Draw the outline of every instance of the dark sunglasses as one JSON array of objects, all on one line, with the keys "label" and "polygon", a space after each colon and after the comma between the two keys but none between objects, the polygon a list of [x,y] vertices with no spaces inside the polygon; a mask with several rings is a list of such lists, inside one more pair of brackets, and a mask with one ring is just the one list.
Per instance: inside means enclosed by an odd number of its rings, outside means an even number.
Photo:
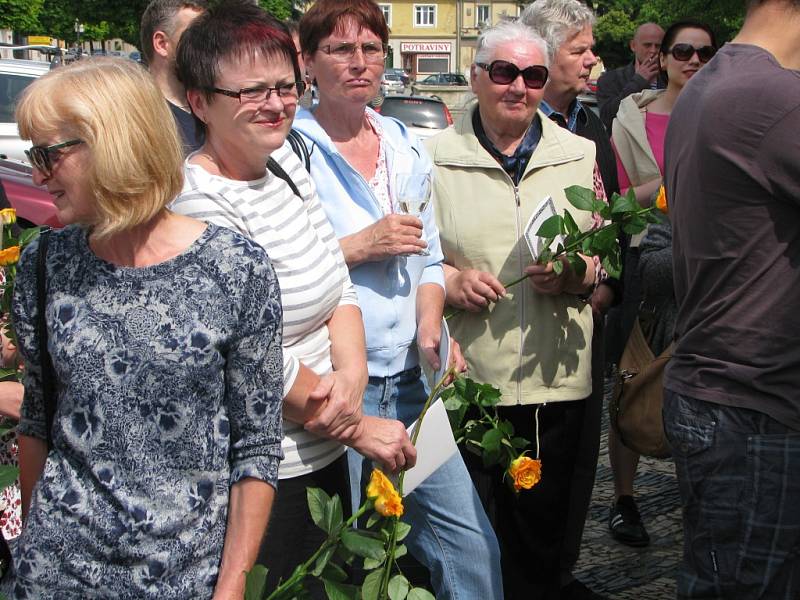
[{"label": "dark sunglasses", "polygon": [[701,63],[706,63],[716,54],[716,48],[710,45],[699,47],[695,47],[687,43],[679,43],[672,46],[672,48],[665,52],[672,55],[677,60],[682,61],[686,61],[690,60],[695,52],[696,52]]},{"label": "dark sunglasses", "polygon": [[57,162],[61,156],[61,149],[84,143],[83,140],[74,139],[48,146],[33,146],[24,152],[33,166],[47,176],[51,175],[53,164]]},{"label": "dark sunglasses", "polygon": [[483,63],[474,63],[479,67],[487,71],[490,79],[493,83],[501,85],[508,85],[515,81],[521,73],[525,86],[530,89],[539,89],[543,88],[548,78],[549,72],[546,66],[536,65],[529,66],[521,70],[514,64],[503,60],[496,60],[489,64]]}]

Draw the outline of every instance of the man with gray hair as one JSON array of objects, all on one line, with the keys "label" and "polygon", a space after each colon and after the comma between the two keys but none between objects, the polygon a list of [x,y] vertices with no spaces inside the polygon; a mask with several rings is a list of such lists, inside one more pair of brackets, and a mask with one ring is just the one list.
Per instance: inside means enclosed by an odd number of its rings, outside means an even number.
[{"label": "man with gray hair", "polygon": [[[592,51],[594,43],[593,30],[595,16],[592,10],[578,0],[539,0],[527,6],[519,19],[547,40],[550,51],[550,72],[540,109],[552,121],[578,135],[594,142],[596,149],[596,181],[603,183],[594,190],[601,196],[619,192],[616,161],[606,130],[598,116],[583,106],[577,96],[586,90],[589,73],[598,60]],[[607,278],[598,285],[591,298],[595,321],[592,356],[593,393],[586,406],[585,417],[570,493],[570,510],[562,556],[562,598],[597,599],[601,598],[572,576],[572,570],[578,559],[586,516],[591,500],[599,451],[602,407],[603,403],[604,345],[604,319],[609,307],[620,303],[622,295],[622,286],[619,280]]]},{"label": "man with gray hair", "polygon": [[202,135],[197,129],[187,101],[184,87],[178,79],[175,64],[178,43],[182,34],[195,18],[204,13],[208,6],[205,0],[153,0],[144,11],[140,25],[141,51],[149,70],[171,109],[183,141],[186,154],[199,148],[203,142]]},{"label": "man with gray hair", "polygon": [[[469,81],[477,98],[456,125],[426,142],[435,166],[434,195],[440,237],[445,257],[446,302],[465,311],[450,320],[451,335],[461,342],[471,372],[476,379],[499,386],[503,396],[497,412],[512,423],[516,435],[532,440],[530,455],[541,460],[543,477],[537,485],[518,494],[509,488],[499,467],[485,468],[481,461],[465,452],[465,461],[500,542],[504,590],[506,600],[562,599],[560,571],[572,481],[588,398],[592,392],[591,364],[592,310],[580,297],[590,294],[599,279],[594,258],[584,257],[587,269],[581,276],[566,263],[558,275],[550,262],[538,265],[520,236],[520,229],[549,196],[559,214],[569,205],[563,189],[573,184],[592,188],[595,159],[595,145],[565,130],[538,112],[548,74],[547,43],[530,28],[519,22],[504,22],[481,33]],[[575,215],[582,231],[593,226],[590,213]],[[500,281],[511,281],[528,274],[528,281],[506,290]]]},{"label": "man with gray hair", "polygon": [[648,88],[659,89],[666,87],[666,82],[660,72],[659,51],[665,31],[656,23],[644,23],[637,28],[630,43],[630,48],[634,55],[633,61],[627,65],[603,73],[598,80],[597,98],[601,118],[609,133],[621,101],[628,96]]}]

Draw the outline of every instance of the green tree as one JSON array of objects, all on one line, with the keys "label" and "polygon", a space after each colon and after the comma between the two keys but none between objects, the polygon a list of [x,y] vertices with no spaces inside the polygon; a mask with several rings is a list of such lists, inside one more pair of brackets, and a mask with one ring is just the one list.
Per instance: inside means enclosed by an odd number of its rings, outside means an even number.
[{"label": "green tree", "polygon": [[0,29],[11,29],[18,33],[29,33],[33,34],[42,33],[46,33],[39,30],[38,16],[42,7],[43,0],[0,0]]},{"label": "green tree", "polygon": [[292,2],[289,0],[259,0],[259,5],[277,18],[283,20],[290,18],[292,14]]},{"label": "green tree", "polygon": [[666,29],[670,23],[686,18],[692,18],[709,24],[715,33],[720,44],[731,39],[741,26],[744,17],[745,5],[744,0],[683,0],[679,2],[672,0],[649,0],[645,3],[638,0],[589,0],[589,4],[593,7],[598,16],[595,32],[598,53],[602,56],[607,67],[619,66],[632,59],[628,44],[637,26],[648,21],[656,22]]}]

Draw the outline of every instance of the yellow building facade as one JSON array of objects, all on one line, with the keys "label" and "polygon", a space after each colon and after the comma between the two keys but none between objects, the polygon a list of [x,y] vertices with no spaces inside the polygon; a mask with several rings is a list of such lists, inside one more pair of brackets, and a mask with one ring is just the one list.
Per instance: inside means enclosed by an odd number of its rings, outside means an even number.
[{"label": "yellow building facade", "polygon": [[390,28],[390,54],[386,66],[401,67],[418,79],[432,73],[447,72],[465,73],[473,60],[477,36],[482,29],[503,20],[517,17],[521,9],[519,2],[472,1],[458,0],[431,2],[412,0],[378,1]]}]

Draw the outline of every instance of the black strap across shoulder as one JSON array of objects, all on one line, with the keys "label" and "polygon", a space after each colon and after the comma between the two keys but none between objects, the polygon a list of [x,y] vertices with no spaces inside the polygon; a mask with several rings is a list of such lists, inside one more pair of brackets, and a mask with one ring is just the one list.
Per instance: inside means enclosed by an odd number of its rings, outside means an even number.
[{"label": "black strap across shoulder", "polygon": [[303,198],[296,185],[282,167],[271,156],[267,162],[267,167],[269,171],[287,183],[295,195],[299,197],[302,201]]},{"label": "black strap across shoulder", "polygon": [[307,146],[301,135],[296,130],[291,129],[287,137],[287,140],[292,148],[293,152],[298,156],[306,169],[310,174],[310,154]]},{"label": "black strap across shoulder", "polygon": [[48,349],[48,339],[46,319],[47,284],[46,273],[46,262],[48,245],[51,229],[45,229],[40,232],[37,260],[36,278],[37,292],[37,310],[36,331],[39,347],[43,402],[45,411],[46,431],[48,449],[53,446],[52,429],[56,409],[55,378],[54,368]]}]

